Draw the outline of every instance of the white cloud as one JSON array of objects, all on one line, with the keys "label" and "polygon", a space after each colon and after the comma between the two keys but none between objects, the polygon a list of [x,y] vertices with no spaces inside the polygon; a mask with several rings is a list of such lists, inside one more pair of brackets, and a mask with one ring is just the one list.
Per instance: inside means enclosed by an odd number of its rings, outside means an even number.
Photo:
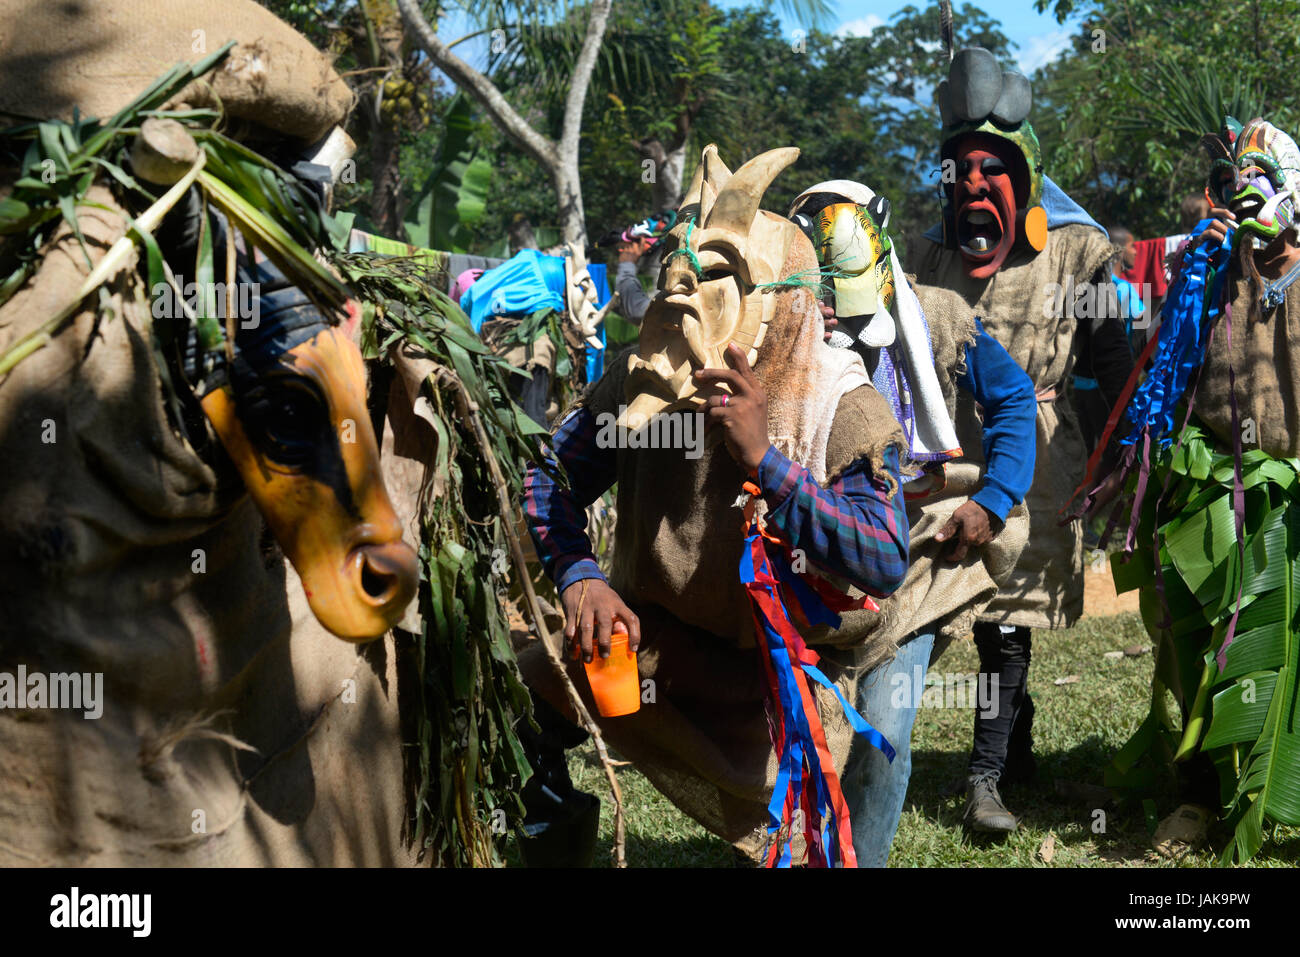
[{"label": "white cloud", "polygon": [[1027,76],[1040,67],[1054,60],[1056,56],[1068,47],[1075,30],[1070,27],[1062,27],[1052,32],[1026,37],[1020,44],[1020,51],[1017,56],[1017,62],[1022,72]]},{"label": "white cloud", "polygon": [[870,35],[873,30],[885,24],[885,19],[875,14],[868,14],[863,17],[844,22],[835,31],[835,35],[841,37],[865,37]]}]

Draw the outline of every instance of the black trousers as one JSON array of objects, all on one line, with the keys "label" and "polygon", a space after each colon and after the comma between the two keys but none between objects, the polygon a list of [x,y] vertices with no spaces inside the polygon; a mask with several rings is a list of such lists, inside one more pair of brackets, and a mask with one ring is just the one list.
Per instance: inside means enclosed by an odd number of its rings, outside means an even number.
[{"label": "black trousers", "polygon": [[1027,677],[1030,661],[1031,630],[1020,626],[1005,635],[997,624],[980,622],[974,626],[975,640],[980,658],[980,681],[996,681],[996,687],[990,698],[996,705],[993,715],[976,708],[973,745],[969,767],[970,773],[976,774],[993,771],[1001,774],[1005,771],[1009,752],[1029,753],[1033,711],[1033,704],[1027,690]]}]

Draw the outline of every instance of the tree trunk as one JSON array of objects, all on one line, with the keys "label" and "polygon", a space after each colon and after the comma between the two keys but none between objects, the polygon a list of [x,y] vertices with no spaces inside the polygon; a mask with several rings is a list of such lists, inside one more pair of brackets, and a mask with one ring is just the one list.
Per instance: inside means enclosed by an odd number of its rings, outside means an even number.
[{"label": "tree trunk", "polygon": [[[406,238],[401,216],[400,137],[400,119],[394,111],[386,117],[379,109],[377,100],[370,102],[371,137],[372,187],[369,208],[371,221],[377,233],[400,239]],[[387,67],[396,73],[400,72],[404,37],[402,21],[393,0],[361,0],[359,6],[366,26],[368,51],[372,67]]]},{"label": "tree trunk", "polygon": [[677,209],[681,201],[683,192],[683,178],[686,154],[686,144],[684,142],[674,150],[667,153],[658,175],[653,193],[654,206],[652,212],[656,213]]},{"label": "tree trunk", "polygon": [[555,190],[562,234],[564,241],[586,246],[586,229],[578,168],[578,158],[582,113],[592,74],[608,22],[612,0],[592,0],[585,39],[574,67],[566,100],[561,136],[558,142],[539,133],[510,105],[491,80],[455,55],[440,39],[420,11],[416,0],[395,0],[402,17],[415,40],[436,65],[481,106],[495,125],[522,148],[548,172]]},{"label": "tree trunk", "polygon": [[525,248],[532,249],[539,249],[532,224],[525,214],[518,213],[513,218],[507,230],[509,243],[512,253]]}]

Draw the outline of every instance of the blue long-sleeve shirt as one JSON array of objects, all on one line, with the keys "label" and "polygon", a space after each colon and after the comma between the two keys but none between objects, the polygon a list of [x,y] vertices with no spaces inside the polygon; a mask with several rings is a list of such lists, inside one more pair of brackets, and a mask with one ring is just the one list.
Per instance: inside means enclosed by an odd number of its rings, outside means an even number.
[{"label": "blue long-sleeve shirt", "polygon": [[981,487],[971,498],[1000,520],[1004,520],[1011,509],[1024,498],[1032,482],[1036,455],[1037,401],[1032,380],[997,341],[987,333],[977,318],[975,339],[966,348],[966,369],[956,380],[959,387],[969,392],[983,409],[982,446],[987,468]]},{"label": "blue long-sleeve shirt", "polygon": [[[903,494],[889,495],[886,477],[874,474],[865,458],[852,464],[835,484],[823,490],[806,469],[770,446],[758,467],[758,485],[768,506],[766,522],[820,570],[845,579],[875,597],[887,597],[901,584],[907,572],[909,531]],[[617,450],[597,446],[598,427],[594,414],[581,407],[562,423],[553,437],[551,458],[563,465],[571,481],[568,488],[561,487],[543,469],[531,464],[525,480],[525,517],[546,572],[561,592],[575,582],[589,578],[603,579],[586,534],[585,507],[606,491],[616,480]],[[899,478],[897,452],[891,448],[883,456],[884,469],[896,484]]]}]

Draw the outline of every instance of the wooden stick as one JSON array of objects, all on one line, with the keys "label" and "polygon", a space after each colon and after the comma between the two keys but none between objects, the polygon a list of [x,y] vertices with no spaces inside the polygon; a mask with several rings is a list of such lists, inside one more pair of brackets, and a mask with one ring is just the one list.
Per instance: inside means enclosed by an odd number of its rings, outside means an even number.
[{"label": "wooden stick", "polygon": [[483,453],[494,483],[504,530],[529,612],[546,655],[560,678],[570,703],[584,729],[591,735],[610,787],[614,804],[615,824],[614,858],[617,867],[626,868],[626,829],[621,791],[613,765],[598,727],[587,710],[562,661],[548,641],[549,633],[543,618],[518,538],[514,531],[512,510],[505,490],[507,486],[478,413],[478,406],[458,377],[443,366],[434,374],[439,382],[448,383],[454,387],[457,405],[464,419],[471,423],[477,443]]}]

